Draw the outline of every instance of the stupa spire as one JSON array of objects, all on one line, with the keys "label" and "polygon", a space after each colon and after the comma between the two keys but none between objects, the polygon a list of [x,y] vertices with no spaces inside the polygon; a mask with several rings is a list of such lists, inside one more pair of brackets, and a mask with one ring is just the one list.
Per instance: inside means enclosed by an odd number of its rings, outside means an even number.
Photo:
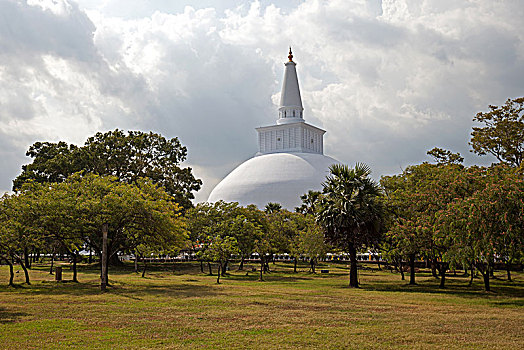
[{"label": "stupa spire", "polygon": [[290,123],[303,122],[303,109],[296,70],[296,64],[293,60],[293,54],[290,46],[288,57],[289,61],[285,63],[285,69],[279,108],[279,119],[277,120],[277,124],[285,124]]}]

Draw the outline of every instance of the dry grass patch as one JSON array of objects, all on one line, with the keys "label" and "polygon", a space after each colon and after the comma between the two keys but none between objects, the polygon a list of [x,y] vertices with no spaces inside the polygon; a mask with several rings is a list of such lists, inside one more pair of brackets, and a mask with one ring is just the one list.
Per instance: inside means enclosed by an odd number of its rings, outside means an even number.
[{"label": "dry grass patch", "polygon": [[[409,286],[396,275],[386,271],[364,270],[360,273],[361,289],[348,289],[347,269],[343,266],[330,265],[330,275],[308,274],[306,270],[294,275],[289,264],[273,265],[273,272],[265,276],[266,282],[258,282],[256,273],[234,270],[217,285],[216,278],[200,273],[197,265],[189,263],[172,266],[151,266],[152,272],[145,279],[132,272],[129,267],[111,271],[110,278],[112,286],[107,294],[98,291],[98,272],[95,267],[82,266],[79,276],[80,283],[55,283],[44,266],[36,266],[31,272],[32,286],[23,285],[21,277],[17,275],[18,288],[0,286],[0,348],[80,348],[123,349],[166,348],[170,349],[207,348],[214,349],[277,348],[281,349],[314,348],[334,349],[347,348],[524,348],[524,315],[523,308],[524,274],[515,274],[515,282],[509,283],[500,276],[492,282],[495,293],[483,293],[481,281],[476,281],[472,288],[467,287],[468,278],[450,276],[448,288],[439,291],[437,282],[426,270],[418,274],[418,286]],[[8,270],[3,265],[0,269],[0,281],[7,281]]]}]

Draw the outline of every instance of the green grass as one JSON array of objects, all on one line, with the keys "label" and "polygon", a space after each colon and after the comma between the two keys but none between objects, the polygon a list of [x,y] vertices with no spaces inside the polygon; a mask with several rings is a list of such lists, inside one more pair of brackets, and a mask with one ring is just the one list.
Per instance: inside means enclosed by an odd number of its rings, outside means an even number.
[{"label": "green grass", "polygon": [[[466,287],[470,278],[449,276],[447,289],[438,289],[438,282],[425,270],[417,274],[418,285],[410,286],[397,275],[375,269],[360,270],[361,289],[348,288],[348,269],[342,265],[329,266],[330,274],[308,274],[305,265],[294,275],[289,264],[272,264],[273,272],[265,275],[266,282],[257,282],[258,273],[233,270],[216,285],[216,276],[201,274],[196,264],[179,263],[175,266],[154,265],[146,278],[132,272],[130,265],[110,272],[111,287],[107,293],[100,293],[98,287],[99,279],[98,270],[93,266],[81,266],[78,283],[66,282],[56,283],[44,265],[35,265],[31,271],[32,285],[24,285],[22,270],[16,276],[17,287],[7,287],[8,270],[5,265],[0,269],[0,314],[0,349],[57,349],[79,348],[124,349],[162,348],[173,349],[241,349],[260,348],[290,349],[305,348],[336,349],[347,348],[378,349],[391,348],[524,349],[524,273],[513,274],[514,282],[506,282],[504,273],[498,273],[492,283],[493,293],[484,293],[481,279],[476,279],[472,287]],[[71,279],[69,267],[65,265],[64,278]]]}]

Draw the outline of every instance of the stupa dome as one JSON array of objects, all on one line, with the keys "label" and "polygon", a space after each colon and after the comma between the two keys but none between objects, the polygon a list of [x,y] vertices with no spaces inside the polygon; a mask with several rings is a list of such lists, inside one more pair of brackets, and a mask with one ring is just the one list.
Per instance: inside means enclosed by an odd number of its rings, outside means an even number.
[{"label": "stupa dome", "polygon": [[273,153],[254,157],[241,164],[221,181],[210,194],[208,201],[213,202],[220,200],[228,202],[238,202],[243,206],[253,203],[262,209],[268,202],[275,202],[281,204],[285,208],[292,210],[301,204],[300,196],[310,190],[321,190],[321,185],[329,171],[329,166],[338,162],[334,159],[323,154],[309,153]]},{"label": "stupa dome", "polygon": [[228,202],[237,202],[243,206],[255,203],[261,209],[269,202],[280,203],[284,209],[292,210],[301,204],[300,196],[311,190],[319,190],[329,171],[329,166],[338,162],[333,158],[323,155],[323,136],[325,131],[307,123],[303,118],[303,109],[296,70],[296,66],[290,47],[289,61],[285,63],[285,69],[277,122],[272,125],[256,128],[258,135],[259,150],[254,157],[246,161],[236,168],[219,183],[210,194],[207,202],[215,202],[221,200]]}]

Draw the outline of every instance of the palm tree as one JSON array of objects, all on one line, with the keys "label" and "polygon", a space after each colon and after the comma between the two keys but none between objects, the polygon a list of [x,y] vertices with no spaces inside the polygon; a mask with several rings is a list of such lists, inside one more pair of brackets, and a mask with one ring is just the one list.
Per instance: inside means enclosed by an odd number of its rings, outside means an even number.
[{"label": "palm tree", "polygon": [[357,163],[353,170],[346,165],[335,164],[330,167],[330,173],[323,184],[323,195],[320,201],[317,214],[317,221],[324,229],[326,240],[331,243],[345,250],[350,255],[350,287],[358,287],[357,266],[357,250],[374,245],[380,240],[383,215],[383,208],[380,199],[382,193],[378,184],[369,177],[371,170],[366,164]]},{"label": "palm tree", "polygon": [[302,201],[302,205],[299,207],[295,207],[295,212],[301,213],[304,214],[314,214],[316,209],[316,205],[319,201],[321,197],[321,192],[312,190],[310,190],[305,194],[304,194],[300,197]]},{"label": "palm tree", "polygon": [[275,213],[281,211],[282,209],[282,208],[281,204],[273,202],[268,202],[265,207],[265,212],[269,214]]}]

